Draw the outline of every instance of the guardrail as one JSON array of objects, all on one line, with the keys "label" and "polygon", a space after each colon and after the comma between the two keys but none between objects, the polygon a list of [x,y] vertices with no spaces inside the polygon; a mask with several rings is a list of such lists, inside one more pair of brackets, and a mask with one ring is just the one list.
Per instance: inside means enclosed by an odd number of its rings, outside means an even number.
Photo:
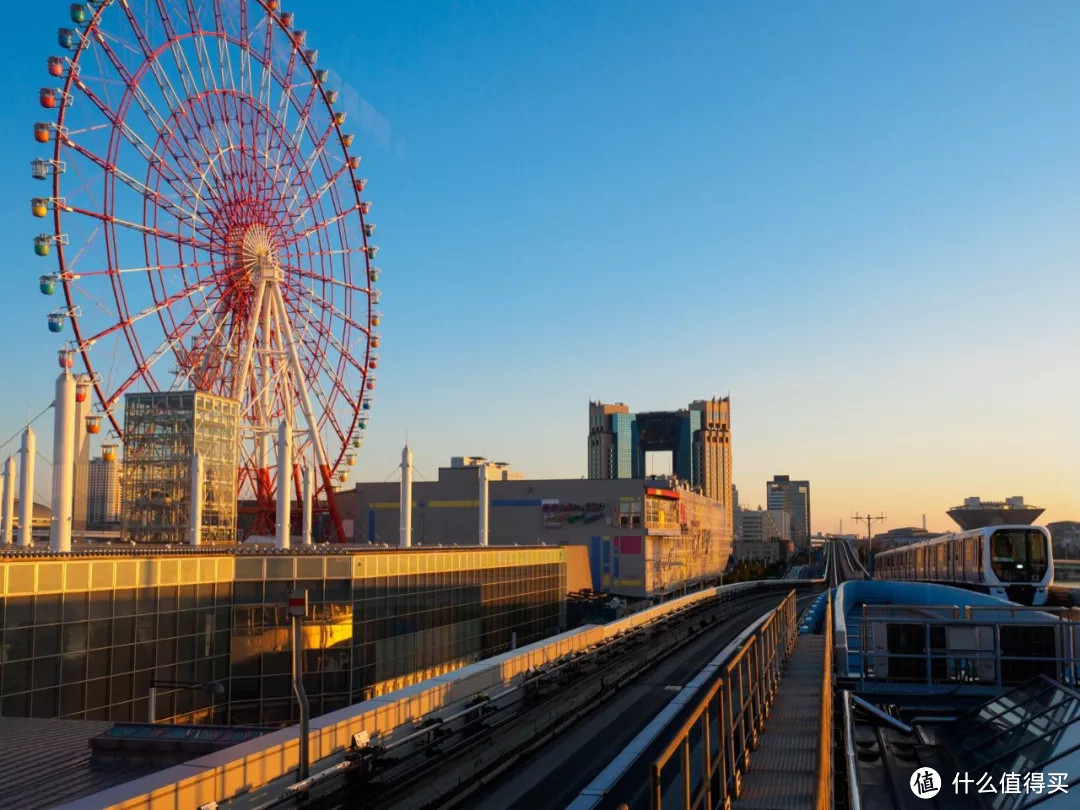
[{"label": "guardrail", "polygon": [[[741,775],[748,768],[750,752],[754,749],[779,685],[783,664],[793,648],[797,637],[796,595],[793,589],[776,609],[759,621],[735,652],[719,668],[720,676],[693,708],[689,717],[653,764],[651,771],[651,810],[676,807],[692,810],[722,806],[741,792]],[[675,768],[667,768],[678,751]]]},{"label": "guardrail", "polygon": [[[997,689],[1020,684],[1039,674],[1044,674],[1070,686],[1080,686],[1080,622],[1046,615],[1065,612],[1058,608],[919,606],[924,613],[932,610],[953,612],[953,616],[927,616],[894,608],[863,605],[860,627],[860,666],[856,676],[862,690],[875,681],[921,683],[925,686],[962,684],[991,686]],[[890,647],[889,630],[907,637],[907,651]]]},{"label": "guardrail", "polygon": [[827,597],[824,626],[824,663],[821,690],[821,726],[819,742],[818,777],[815,805],[816,810],[832,810],[833,770],[832,756],[833,750],[832,729],[833,707],[833,651],[831,597],[831,592],[827,591]]}]

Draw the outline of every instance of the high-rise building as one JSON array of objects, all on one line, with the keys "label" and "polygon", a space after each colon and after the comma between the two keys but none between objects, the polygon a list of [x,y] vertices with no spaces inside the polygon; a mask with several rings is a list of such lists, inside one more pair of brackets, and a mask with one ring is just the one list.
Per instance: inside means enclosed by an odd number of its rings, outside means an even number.
[{"label": "high-rise building", "polygon": [[702,495],[724,503],[731,518],[731,454],[730,399],[726,398],[693,401],[685,410],[631,413],[625,404],[589,403],[588,478],[596,479],[646,478],[646,457],[649,452],[670,452],[672,456],[672,473]]},{"label": "high-rise building", "polygon": [[684,464],[674,470],[677,476],[690,482],[692,487],[700,487],[704,495],[727,504],[730,515],[731,507],[731,474],[732,464],[730,418],[730,398],[693,401],[689,407],[689,415],[699,414],[698,430],[691,432],[692,460],[689,466]]},{"label": "high-rise building", "polygon": [[121,462],[116,460],[108,461],[103,458],[90,460],[88,470],[87,503],[86,513],[88,527],[97,528],[118,523],[121,517]]},{"label": "high-rise building", "polygon": [[811,507],[809,482],[805,480],[792,480],[786,475],[775,475],[772,481],[767,482],[767,509],[772,510],[783,510],[791,516],[791,537],[797,549],[808,547],[811,530]]},{"label": "high-rise building", "polygon": [[634,457],[632,449],[636,445],[637,435],[634,415],[630,414],[627,406],[621,403],[611,404],[589,402],[588,464],[588,479],[628,479],[634,477],[632,464]]}]

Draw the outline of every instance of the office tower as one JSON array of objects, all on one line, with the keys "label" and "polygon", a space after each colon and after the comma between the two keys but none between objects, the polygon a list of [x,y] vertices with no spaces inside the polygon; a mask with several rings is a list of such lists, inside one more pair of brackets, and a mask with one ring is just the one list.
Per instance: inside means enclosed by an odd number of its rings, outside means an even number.
[{"label": "office tower", "polygon": [[635,416],[630,414],[627,406],[621,403],[611,404],[589,402],[588,460],[588,479],[613,479],[634,477],[632,463],[635,456],[633,449],[636,438]]},{"label": "office tower", "polygon": [[767,482],[767,509],[772,510],[783,510],[791,516],[791,536],[796,548],[805,548],[809,543],[811,528],[810,484],[805,480],[792,480],[786,475],[775,475],[772,481]]}]

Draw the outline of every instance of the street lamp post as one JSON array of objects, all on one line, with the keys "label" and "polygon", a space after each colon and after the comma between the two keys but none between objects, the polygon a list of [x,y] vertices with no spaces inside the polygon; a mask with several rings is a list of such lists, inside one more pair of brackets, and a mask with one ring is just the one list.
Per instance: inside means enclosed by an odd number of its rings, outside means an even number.
[{"label": "street lamp post", "polygon": [[288,596],[288,612],[292,622],[292,648],[293,654],[292,681],[293,689],[299,707],[300,723],[298,781],[306,779],[309,774],[309,739],[310,716],[309,703],[303,685],[303,650],[302,621],[307,615],[308,602],[306,589],[292,590]]}]

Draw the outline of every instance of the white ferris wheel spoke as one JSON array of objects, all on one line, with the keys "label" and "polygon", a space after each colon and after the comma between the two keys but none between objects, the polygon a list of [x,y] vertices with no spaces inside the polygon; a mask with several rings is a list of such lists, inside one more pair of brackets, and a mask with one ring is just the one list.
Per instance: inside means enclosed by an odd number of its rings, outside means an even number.
[{"label": "white ferris wheel spoke", "polygon": [[[304,312],[293,304],[292,311],[297,319],[301,320],[305,328],[303,340],[314,357],[324,354],[317,350],[320,338],[325,338],[345,359],[347,363],[366,376],[367,372],[364,366],[357,362],[351,351],[344,345],[331,329],[315,330],[312,309],[309,302]],[[313,329],[318,334],[312,335]],[[336,370],[332,376],[337,376]]]}]

